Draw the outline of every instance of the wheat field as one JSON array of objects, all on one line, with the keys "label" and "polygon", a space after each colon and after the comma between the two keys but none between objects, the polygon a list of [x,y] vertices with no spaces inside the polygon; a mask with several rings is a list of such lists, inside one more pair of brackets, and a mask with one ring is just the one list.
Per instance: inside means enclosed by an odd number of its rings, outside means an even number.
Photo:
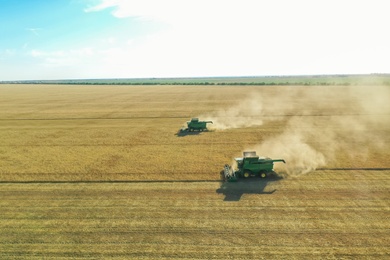
[{"label": "wheat field", "polygon": [[[341,86],[83,86],[69,85],[0,85],[0,209],[0,259],[57,259],[61,258],[84,259],[274,259],[389,259],[390,225],[389,218],[390,130],[389,87]],[[231,183],[221,182],[220,175],[223,165],[240,156],[244,150],[256,150],[258,154],[286,159],[287,164],[275,165],[276,175],[265,180],[253,179]],[[209,131],[188,134],[177,132],[192,117],[214,120]]]}]

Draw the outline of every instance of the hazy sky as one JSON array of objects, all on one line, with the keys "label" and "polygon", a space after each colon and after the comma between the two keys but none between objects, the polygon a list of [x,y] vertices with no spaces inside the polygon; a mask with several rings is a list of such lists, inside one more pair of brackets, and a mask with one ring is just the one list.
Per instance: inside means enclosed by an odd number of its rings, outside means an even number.
[{"label": "hazy sky", "polygon": [[390,2],[386,0],[181,0],[0,0],[0,80],[55,79],[170,77],[285,75],[380,73],[390,73],[390,18],[389,11]]}]

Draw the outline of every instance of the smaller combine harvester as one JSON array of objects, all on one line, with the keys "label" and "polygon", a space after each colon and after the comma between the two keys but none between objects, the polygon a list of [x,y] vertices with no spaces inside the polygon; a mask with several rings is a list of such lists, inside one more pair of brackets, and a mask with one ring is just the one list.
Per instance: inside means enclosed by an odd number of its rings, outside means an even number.
[{"label": "smaller combine harvester", "polygon": [[206,125],[208,124],[206,123],[214,123],[211,121],[199,121],[199,119],[197,118],[192,118],[191,121],[187,121],[187,128],[184,128],[184,127],[179,131],[184,132],[200,131],[204,131],[208,130]]},{"label": "smaller combine harvester", "polygon": [[243,153],[243,158],[234,158],[237,164],[237,169],[236,170],[231,166],[227,164],[224,166],[223,175],[224,179],[230,182],[236,181],[240,178],[248,178],[252,176],[258,176],[262,178],[265,178],[273,172],[273,168],[274,162],[281,162],[285,163],[285,160],[281,159],[273,159],[265,157],[261,157],[257,156],[255,151],[247,151]]}]

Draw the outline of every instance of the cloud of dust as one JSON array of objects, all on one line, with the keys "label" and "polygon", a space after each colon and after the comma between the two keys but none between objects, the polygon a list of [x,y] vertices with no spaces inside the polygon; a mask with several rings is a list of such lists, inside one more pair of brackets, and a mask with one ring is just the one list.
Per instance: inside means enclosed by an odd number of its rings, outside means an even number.
[{"label": "cloud of dust", "polygon": [[261,102],[261,97],[258,93],[254,93],[254,95],[250,97],[245,99],[238,103],[227,108],[228,109],[221,110],[204,115],[199,116],[199,118],[204,118],[204,119],[213,121],[213,126],[212,124],[211,129],[224,130],[235,128],[239,128],[255,126],[259,126],[263,124],[263,119],[258,116],[263,114],[263,102]]},{"label": "cloud of dust", "polygon": [[[263,125],[264,120],[270,120],[270,118],[264,118],[273,115],[283,115],[293,109],[293,104],[283,101],[286,101],[287,96],[281,96],[277,97],[273,96],[265,95],[260,92],[254,92],[249,94],[246,98],[241,99],[235,104],[225,109],[209,113],[204,115],[200,115],[199,118],[203,118],[207,120],[212,120],[213,124],[212,128],[218,130],[224,130],[236,128],[242,128],[246,127],[259,126]],[[282,106],[275,106],[274,101],[277,100],[284,105]]]},{"label": "cloud of dust", "polygon": [[295,175],[307,173],[319,167],[322,167],[326,165],[326,158],[324,154],[316,149],[307,142],[307,139],[304,134],[299,131],[293,131],[293,124],[281,134],[266,140],[259,144],[249,149],[265,154],[259,154],[261,157],[262,155],[276,159],[283,159],[287,162],[285,165],[278,163],[275,164],[275,170],[285,170],[288,175]]},{"label": "cloud of dust", "polygon": [[[312,87],[291,87],[286,91],[278,93],[253,93],[247,98],[225,110],[218,111],[207,116],[210,120],[214,120],[216,129],[240,128],[263,125],[273,120],[285,120],[286,124],[284,130],[273,136],[259,140],[259,144],[249,147],[244,147],[243,151],[248,150],[255,150],[261,156],[266,156],[275,159],[286,159],[286,164],[275,163],[275,170],[285,171],[289,176],[295,176],[306,173],[321,167],[330,167],[329,165],[337,165],[337,161],[358,158],[365,158],[369,151],[369,147],[383,147],[383,139],[386,132],[370,131],[372,129],[388,129],[390,109],[390,88],[386,86],[372,86],[368,87],[352,86],[322,86]],[[343,154],[343,159],[338,157]]]}]

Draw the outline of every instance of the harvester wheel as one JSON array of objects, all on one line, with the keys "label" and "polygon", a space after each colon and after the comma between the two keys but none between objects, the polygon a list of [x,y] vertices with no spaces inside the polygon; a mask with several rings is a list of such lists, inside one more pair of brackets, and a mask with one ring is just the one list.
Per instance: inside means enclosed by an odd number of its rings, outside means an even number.
[{"label": "harvester wheel", "polygon": [[244,172],[243,176],[245,177],[243,178],[249,178],[250,176],[250,172]]},{"label": "harvester wheel", "polygon": [[267,176],[268,175],[264,172],[260,173],[260,175],[261,178],[266,178]]}]

